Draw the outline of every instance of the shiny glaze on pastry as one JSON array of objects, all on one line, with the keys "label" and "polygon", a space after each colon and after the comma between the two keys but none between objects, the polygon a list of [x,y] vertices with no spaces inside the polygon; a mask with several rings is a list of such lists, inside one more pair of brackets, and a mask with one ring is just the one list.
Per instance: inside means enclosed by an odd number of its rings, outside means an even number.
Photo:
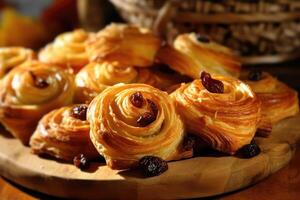
[{"label": "shiny glaze on pastry", "polygon": [[75,72],[79,71],[82,67],[88,63],[88,57],[86,51],[86,47],[85,43],[88,38],[90,34],[83,30],[79,29],[71,32],[68,32],[58,35],[53,42],[44,47],[38,54],[39,60],[43,62],[54,64],[64,67],[71,67]]},{"label": "shiny glaze on pastry", "polygon": [[166,64],[176,71],[180,73],[191,77],[195,79],[199,78],[201,71],[206,71],[212,74],[226,75],[227,76],[238,77],[240,72],[241,64],[238,59],[231,50],[212,41],[204,42],[198,41],[196,33],[192,33],[188,34],[183,34],[178,36],[175,40],[172,47],[167,45],[161,48],[157,54],[157,57],[161,62]]},{"label": "shiny glaze on pastry", "polygon": [[117,62],[106,62],[100,63],[92,62],[83,68],[76,76],[75,80],[77,89],[76,90],[76,95],[75,100],[79,103],[88,103],[96,96],[108,87],[120,83],[144,83],[158,88],[163,90],[176,83],[181,80],[179,76],[175,75],[174,76],[163,73],[156,70],[151,70],[147,68],[122,67],[119,67]]},{"label": "shiny glaze on pastry", "polygon": [[3,78],[10,70],[19,65],[29,60],[30,60],[34,59],[35,55],[35,54],[32,50],[20,47],[1,47],[0,50],[0,78]]},{"label": "shiny glaze on pastry", "polygon": [[33,153],[41,155],[49,155],[72,163],[74,157],[80,154],[84,154],[88,159],[93,159],[101,156],[99,154],[96,150],[91,141],[89,136],[89,132],[90,128],[87,120],[79,116],[74,115],[74,109],[81,108],[86,109],[88,105],[72,105],[53,110],[47,114],[40,120],[36,129],[30,140],[30,145]]},{"label": "shiny glaze on pastry", "polygon": [[203,85],[201,80],[197,79],[190,83],[180,85],[182,86],[170,95],[176,102],[176,108],[184,121],[188,132],[198,135],[214,148],[220,151],[232,154],[245,144],[249,144],[255,133],[260,119],[261,105],[259,100],[249,86],[237,79],[223,76],[213,76],[214,79],[221,81],[224,85],[224,93],[213,93],[208,91]]},{"label": "shiny glaze on pastry", "polygon": [[139,67],[147,67],[151,65],[154,61],[155,55],[161,44],[161,40],[148,30],[129,25],[121,24],[111,24],[106,27],[98,32],[94,37],[91,37],[88,43],[87,48],[89,55],[91,61],[101,62],[106,61],[112,62],[117,61],[119,62],[119,66],[124,67],[132,66]]},{"label": "shiny glaze on pastry", "polygon": [[45,114],[56,108],[70,104],[72,102],[75,88],[74,79],[72,75],[65,72],[61,69],[52,65],[42,63],[38,61],[30,61],[10,71],[3,80],[0,85],[0,120],[7,130],[8,130],[17,138],[21,140],[24,144],[28,144],[29,138],[33,132],[39,119]]},{"label": "shiny glaze on pastry", "polygon": [[286,85],[270,75],[269,73],[263,72],[260,80],[254,81],[248,80],[244,80],[252,89],[255,92],[262,103],[262,112],[264,117],[271,120],[272,125],[273,124],[287,117],[294,116],[299,112],[299,108],[298,95],[296,91]]},{"label": "shiny glaze on pastry", "polygon": [[87,116],[91,127],[90,135],[91,139],[99,153],[105,157],[108,166],[114,169],[125,169],[135,167],[140,159],[144,156],[148,155],[157,156],[167,161],[179,159],[191,156],[192,152],[187,152],[183,150],[182,146],[184,135],[184,129],[183,124],[178,114],[176,113],[174,105],[168,94],[148,85],[142,84],[119,84],[106,89],[93,100],[89,107]]}]

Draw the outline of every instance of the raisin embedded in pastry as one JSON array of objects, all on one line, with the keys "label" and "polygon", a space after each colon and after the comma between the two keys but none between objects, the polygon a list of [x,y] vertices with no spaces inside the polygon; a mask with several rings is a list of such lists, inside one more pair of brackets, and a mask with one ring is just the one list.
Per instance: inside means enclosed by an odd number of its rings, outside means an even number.
[{"label": "raisin embedded in pastry", "polygon": [[94,159],[100,156],[90,140],[89,134],[89,130],[90,130],[88,121],[86,119],[86,114],[88,106],[84,104],[79,105],[73,105],[64,107],[54,110],[47,114],[40,120],[38,125],[35,131],[30,140],[30,145],[33,153],[42,155],[46,154],[68,162],[72,162],[75,156],[83,154],[87,159]]},{"label": "raisin embedded in pastry", "polygon": [[240,148],[246,144],[249,144],[252,139],[253,138],[261,118],[261,103],[249,86],[237,79],[223,76],[211,76],[207,73],[201,73],[201,79],[197,79],[190,83],[181,85],[181,87],[171,94],[171,98],[175,100],[177,109],[186,125],[187,131],[201,137],[203,139],[214,148],[220,151],[233,154]]},{"label": "raisin embedded in pastry", "polygon": [[184,75],[190,76],[192,78],[197,79],[202,71],[207,71],[208,73],[236,77],[238,77],[240,72],[241,66],[239,59],[235,56],[231,50],[221,45],[209,40],[200,40],[198,35],[194,33],[184,34],[178,36],[175,40],[172,47],[167,45],[161,48],[157,54],[157,58],[163,63],[167,64],[173,69]]},{"label": "raisin embedded in pastry", "polygon": [[87,46],[87,50],[89,54],[90,61],[101,62],[105,61],[112,62],[117,61],[121,67],[133,66],[138,67],[148,67],[152,65],[156,54],[161,45],[161,40],[153,34],[153,33],[146,29],[124,24],[114,24],[109,25],[102,30],[100,30],[97,34],[90,38]]},{"label": "raisin embedded in pastry", "polygon": [[29,139],[36,127],[39,120],[43,115],[56,108],[72,103],[75,89],[74,78],[72,75],[67,73],[60,68],[49,64],[42,63],[38,61],[30,61],[10,71],[5,77],[0,84],[0,120],[7,130],[8,130],[17,138],[21,140],[23,144],[28,144]]},{"label": "raisin embedded in pastry", "polygon": [[79,29],[71,32],[68,32],[58,35],[53,42],[49,44],[40,51],[38,55],[39,60],[46,63],[56,64],[62,67],[70,67],[75,71],[73,72],[78,72],[81,68],[89,62],[88,56],[86,52],[86,41],[91,34],[83,30]]},{"label": "raisin embedded in pastry", "polygon": [[3,47],[1,48],[0,49],[0,78],[3,78],[9,71],[15,67],[20,65],[25,62],[31,60],[35,58],[35,54],[32,50],[20,47]]},{"label": "raisin embedded in pastry", "polygon": [[140,159],[145,156],[156,156],[168,161],[192,156],[192,151],[185,151],[183,147],[184,131],[183,123],[175,110],[174,105],[168,94],[148,85],[142,84],[118,84],[105,90],[94,99],[89,106],[88,113],[88,119],[91,128],[90,135],[92,141],[99,153],[104,156],[108,166],[114,169],[126,169],[136,167]]}]

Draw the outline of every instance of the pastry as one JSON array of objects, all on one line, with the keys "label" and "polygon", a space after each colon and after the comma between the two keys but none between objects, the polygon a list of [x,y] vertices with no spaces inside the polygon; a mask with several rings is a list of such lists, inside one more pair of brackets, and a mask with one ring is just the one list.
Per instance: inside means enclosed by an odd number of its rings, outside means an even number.
[{"label": "pastry", "polygon": [[21,140],[24,144],[28,144],[31,135],[35,129],[37,122],[43,115],[56,108],[72,103],[75,87],[73,75],[67,73],[61,69],[52,65],[42,63],[38,61],[31,61],[23,64],[16,68],[15,68],[8,73],[0,84],[0,120],[7,130],[8,130],[17,138]]},{"label": "pastry", "polygon": [[138,160],[145,156],[156,156],[168,161],[191,156],[192,152],[184,150],[183,145],[184,133],[185,135],[183,123],[175,110],[173,102],[170,98],[167,93],[145,84],[118,84],[105,90],[94,99],[89,106],[87,117],[90,124],[90,136],[93,143],[97,150],[105,159],[108,166],[114,169],[124,169],[136,167]]},{"label": "pastry", "polygon": [[239,60],[233,53],[230,49],[227,48],[208,39],[204,40],[204,37],[191,32],[190,34],[183,34],[178,36],[175,40],[172,46],[166,45],[161,48],[157,54],[157,59],[161,62],[168,65],[173,69],[184,75],[190,76],[190,77],[195,79],[199,78],[201,71],[206,71],[212,74],[226,75],[227,76],[238,77],[240,72],[241,64]]},{"label": "pastry", "polygon": [[89,134],[89,124],[86,118],[87,105],[83,104],[81,105],[73,105],[64,107],[54,110],[47,114],[40,120],[36,129],[30,140],[30,145],[33,153],[41,155],[49,155],[68,162],[72,162],[75,156],[82,154],[89,159],[94,159],[100,156],[93,145],[90,139]]},{"label": "pastry", "polygon": [[85,43],[88,38],[90,34],[83,30],[79,29],[74,31],[61,34],[57,36],[53,42],[49,44],[40,51],[38,55],[39,60],[43,62],[58,65],[62,67],[69,68],[73,68],[74,72],[78,72],[81,68],[89,62],[86,50],[86,46]]},{"label": "pastry", "polygon": [[112,62],[117,61],[119,66],[122,67],[134,66],[135,67],[147,67],[151,65],[154,61],[155,55],[161,44],[161,40],[148,30],[129,25],[121,24],[111,24],[98,32],[96,35],[90,38],[87,46],[87,50],[89,54],[90,61],[94,61],[99,62],[107,61]]},{"label": "pastry", "polygon": [[202,72],[201,79],[197,79],[190,83],[181,85],[181,87],[171,94],[171,98],[175,100],[177,109],[186,125],[187,131],[200,137],[213,147],[215,149],[226,153],[233,154],[244,145],[249,144],[253,137],[260,121],[261,105],[259,100],[249,86],[235,78],[217,75],[211,77],[208,73]]},{"label": "pastry", "polygon": [[181,76],[177,75],[169,75],[165,73],[161,72],[157,70],[153,70],[146,68],[123,67],[119,67],[117,62],[104,62],[100,63],[92,62],[83,68],[76,76],[75,80],[77,89],[76,90],[75,101],[79,103],[88,103],[96,96],[109,86],[112,86],[118,83],[144,83],[156,87],[160,89],[166,89],[170,86],[177,83],[182,80]]},{"label": "pastry", "polygon": [[270,120],[272,124],[274,124],[279,121],[287,117],[296,115],[299,111],[299,106],[298,95],[296,91],[290,88],[285,84],[273,77],[268,73],[264,72],[254,71],[249,74],[247,78],[243,76],[244,80],[252,89],[255,92],[262,103],[262,113],[265,120]]},{"label": "pastry", "polygon": [[0,78],[3,78],[10,70],[19,65],[29,60],[31,60],[35,57],[35,53],[32,50],[20,47],[4,47],[0,48]]}]

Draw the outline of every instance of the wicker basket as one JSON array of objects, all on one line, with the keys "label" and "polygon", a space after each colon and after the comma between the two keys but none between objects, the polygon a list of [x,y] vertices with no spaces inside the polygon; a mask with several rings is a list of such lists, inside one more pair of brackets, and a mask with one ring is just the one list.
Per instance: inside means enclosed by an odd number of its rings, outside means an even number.
[{"label": "wicker basket", "polygon": [[118,10],[124,19],[130,23],[152,28],[155,32],[171,41],[176,35],[180,33],[193,31],[208,35],[215,40],[238,51],[241,56],[244,63],[252,64],[263,63],[271,63],[280,62],[300,57],[300,0],[205,0],[111,0]]}]

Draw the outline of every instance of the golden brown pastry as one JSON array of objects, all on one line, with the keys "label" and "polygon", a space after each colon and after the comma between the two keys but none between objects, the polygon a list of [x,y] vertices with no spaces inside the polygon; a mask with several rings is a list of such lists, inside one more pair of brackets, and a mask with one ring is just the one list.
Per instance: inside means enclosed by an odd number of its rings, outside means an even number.
[{"label": "golden brown pastry", "polygon": [[175,40],[172,47],[167,45],[161,48],[157,54],[157,57],[161,62],[166,64],[176,71],[180,73],[191,77],[195,79],[199,78],[201,71],[207,71],[208,73],[215,74],[230,76],[234,77],[238,77],[240,72],[241,64],[237,57],[233,53],[231,50],[212,41],[208,40],[209,39],[204,40],[203,37],[194,33],[184,34],[178,36]]},{"label": "golden brown pastry", "polygon": [[108,87],[109,87],[118,83],[143,83],[151,85],[160,89],[165,89],[174,84],[178,83],[182,78],[177,75],[170,75],[157,71],[158,70],[143,69],[131,67],[119,67],[117,62],[108,62],[98,63],[92,62],[83,68],[76,76],[75,80],[77,89],[76,90],[76,102],[81,103],[88,103],[96,96]]},{"label": "golden brown pastry", "polygon": [[0,85],[0,120],[7,130],[11,132],[15,137],[21,140],[24,144],[28,144],[31,135],[35,129],[39,119],[45,114],[54,109],[72,103],[75,88],[74,79],[72,75],[65,72],[61,69],[52,65],[45,64],[37,61],[30,61],[10,71],[3,80]]},{"label": "golden brown pastry", "polygon": [[85,43],[88,38],[90,34],[83,30],[79,29],[71,32],[67,32],[57,36],[53,42],[49,44],[39,52],[38,57],[40,61],[53,64],[58,65],[62,67],[71,67],[77,73],[82,67],[88,63],[88,56],[86,50],[86,45]]},{"label": "golden brown pastry", "polygon": [[155,55],[161,44],[161,40],[157,37],[155,37],[153,33],[146,29],[140,28],[134,26],[122,24],[111,24],[100,31],[93,37],[91,37],[88,43],[87,48],[89,55],[91,61],[101,62],[106,61],[111,62],[118,61],[120,67],[126,67],[131,66],[140,67],[147,67],[151,65],[154,61]]},{"label": "golden brown pastry", "polygon": [[146,84],[118,84],[105,90],[94,99],[89,106],[87,117],[90,124],[90,136],[93,143],[100,154],[104,156],[108,166],[114,169],[125,169],[135,167],[140,158],[147,155],[153,156],[157,156],[167,161],[179,159],[186,157],[191,156],[191,152],[185,152],[182,147],[183,146],[184,130],[183,124],[175,109],[174,105],[168,94]]},{"label": "golden brown pastry", "polygon": [[35,54],[32,50],[20,47],[4,47],[0,48],[0,78],[2,78],[13,68],[29,60],[30,60],[34,59],[35,55]]},{"label": "golden brown pastry", "polygon": [[90,139],[89,134],[90,127],[86,117],[87,105],[83,104],[81,105],[73,105],[60,108],[54,110],[47,114],[40,120],[38,125],[35,131],[30,140],[30,145],[33,153],[41,155],[45,155],[45,154],[70,162],[72,162],[75,156],[82,154],[89,159],[94,159],[100,156],[93,145]]},{"label": "golden brown pastry", "polygon": [[191,83],[180,85],[182,86],[170,95],[176,102],[176,107],[186,125],[187,131],[199,136],[214,148],[220,151],[232,154],[236,152],[242,146],[250,143],[256,131],[261,115],[260,101],[252,91],[249,86],[237,79],[218,75],[212,77],[208,74],[205,73],[205,77],[195,80]]},{"label": "golden brown pastry", "polygon": [[261,72],[252,72],[257,74],[252,74],[248,79],[244,80],[252,89],[255,92],[262,103],[262,113],[264,118],[270,119],[272,124],[273,124],[287,117],[295,115],[299,112],[299,106],[298,95],[296,91],[290,88],[285,84],[273,77],[269,73],[263,72],[261,75]]}]

